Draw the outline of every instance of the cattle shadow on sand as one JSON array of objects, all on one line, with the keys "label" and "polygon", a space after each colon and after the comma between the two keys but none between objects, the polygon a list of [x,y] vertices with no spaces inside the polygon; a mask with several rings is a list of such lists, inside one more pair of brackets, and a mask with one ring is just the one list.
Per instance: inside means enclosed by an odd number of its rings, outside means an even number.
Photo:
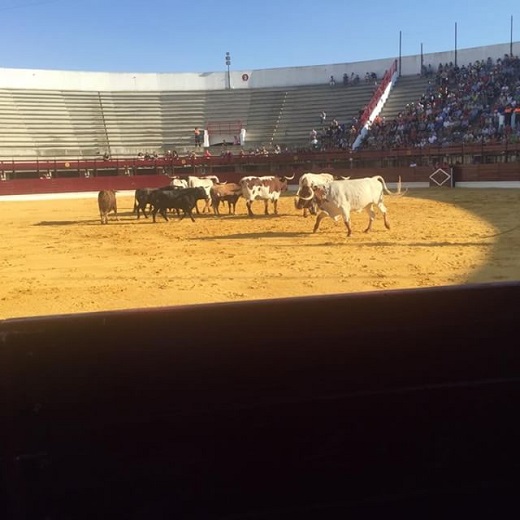
[{"label": "cattle shadow on sand", "polygon": [[285,238],[289,239],[303,237],[309,234],[305,232],[287,232],[279,231],[271,232],[267,231],[265,232],[239,233],[224,235],[214,235],[203,237],[193,237],[188,240],[204,241],[223,240],[228,239],[232,240],[243,239],[255,239],[259,238],[270,239],[276,239]]},{"label": "cattle shadow on sand", "polygon": [[[33,226],[43,227],[76,226],[86,226],[100,225],[100,217],[93,219],[63,220],[43,221],[34,223]],[[129,225],[134,223],[135,218],[131,218],[123,219],[124,214],[118,214],[120,220],[115,220],[115,217],[113,215],[109,216],[108,224],[113,225]]]},{"label": "cattle shadow on sand", "polygon": [[86,225],[100,224],[100,218],[93,220],[75,220],[53,221],[41,221],[32,225],[36,226],[74,226],[83,225],[88,224]]},{"label": "cattle shadow on sand", "polygon": [[266,215],[263,213],[256,213],[250,217],[247,213],[245,214],[238,214],[232,215],[221,213],[220,217],[225,217],[232,218],[238,220],[252,221],[255,220],[269,220],[273,219],[274,220],[288,217],[293,215],[281,213],[276,214],[272,213]]},{"label": "cattle shadow on sand", "polygon": [[[306,244],[310,247],[321,247],[325,245],[329,246],[340,247],[348,246],[353,247],[373,248],[396,247],[432,248],[445,247],[487,247],[492,248],[494,244],[490,242],[481,241],[461,242],[451,242],[447,241],[443,242],[392,242],[388,241],[382,242],[362,242],[356,241],[351,238],[345,237],[345,242],[334,242],[327,240],[326,242],[312,243]],[[276,247],[294,247],[294,244],[289,244],[285,245],[281,244]],[[312,237],[317,235],[310,233]]]}]

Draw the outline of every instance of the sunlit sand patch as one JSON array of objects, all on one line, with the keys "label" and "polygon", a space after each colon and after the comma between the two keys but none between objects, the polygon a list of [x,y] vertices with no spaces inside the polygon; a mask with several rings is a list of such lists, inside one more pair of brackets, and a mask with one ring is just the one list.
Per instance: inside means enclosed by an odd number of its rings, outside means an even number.
[{"label": "sunlit sand patch", "polygon": [[520,240],[520,232],[500,233],[517,225],[516,209],[520,201],[519,190],[447,190],[413,190],[403,198],[385,197],[392,229],[386,230],[378,213],[370,234],[363,233],[368,218],[366,213],[352,215],[353,235],[348,239],[343,223],[336,225],[329,219],[323,220],[319,231],[313,235],[314,217],[304,219],[294,207],[292,197],[282,197],[279,206],[280,216],[246,218],[244,201],[237,203],[237,218],[195,217],[197,222],[159,219],[157,223],[132,215],[133,198],[121,197],[118,201],[121,215],[119,223],[110,218],[108,226],[100,226],[96,200],[90,199],[1,203],[0,262],[3,276],[0,291],[0,318],[177,305],[407,288],[519,279],[519,264],[516,259]]}]

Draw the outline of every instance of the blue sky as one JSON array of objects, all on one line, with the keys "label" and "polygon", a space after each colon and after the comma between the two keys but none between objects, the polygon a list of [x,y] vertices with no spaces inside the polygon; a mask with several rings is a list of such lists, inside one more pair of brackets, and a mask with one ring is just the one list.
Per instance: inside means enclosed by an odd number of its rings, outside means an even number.
[{"label": "blue sky", "polygon": [[[457,49],[511,42],[511,15],[513,19],[513,42],[520,42],[520,1],[455,1],[439,0],[432,2],[373,0],[369,2],[341,0],[228,1],[195,0],[191,2],[176,0],[0,0],[2,27],[0,34],[0,67],[121,72],[208,72],[225,70],[225,52],[231,52],[231,70],[258,69],[364,61],[399,57],[399,32],[402,34],[401,56],[420,54],[422,42],[424,53],[454,50],[455,44],[455,22],[457,26]],[[520,43],[513,50],[520,55]]]}]

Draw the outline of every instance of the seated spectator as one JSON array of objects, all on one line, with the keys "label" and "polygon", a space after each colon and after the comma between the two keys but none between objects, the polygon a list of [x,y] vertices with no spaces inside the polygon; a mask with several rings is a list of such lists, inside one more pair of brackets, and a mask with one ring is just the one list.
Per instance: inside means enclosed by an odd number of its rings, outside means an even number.
[{"label": "seated spectator", "polygon": [[206,148],[203,155],[205,157],[203,158],[208,158],[212,157],[212,155],[209,149],[210,148]]}]

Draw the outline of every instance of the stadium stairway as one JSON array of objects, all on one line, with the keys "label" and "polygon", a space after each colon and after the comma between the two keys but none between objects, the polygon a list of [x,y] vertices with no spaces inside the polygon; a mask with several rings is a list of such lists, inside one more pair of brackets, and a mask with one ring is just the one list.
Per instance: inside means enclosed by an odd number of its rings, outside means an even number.
[{"label": "stadium stairway", "polygon": [[426,93],[428,82],[434,80],[417,75],[415,76],[402,76],[398,79],[390,93],[389,97],[384,106],[380,114],[381,117],[384,117],[388,120],[392,120],[410,103],[419,101],[422,95]]},{"label": "stadium stairway", "polygon": [[361,83],[355,86],[344,87],[340,84],[333,87],[326,85],[300,87],[288,90],[282,113],[273,135],[273,141],[280,144],[291,146],[308,146],[310,133],[313,128],[319,131],[321,127],[320,118],[320,112],[325,111],[327,115],[325,125],[329,125],[332,120],[336,119],[340,124],[345,123],[350,126],[354,117],[358,117],[361,110],[368,104],[372,97],[374,89],[372,84]]}]

